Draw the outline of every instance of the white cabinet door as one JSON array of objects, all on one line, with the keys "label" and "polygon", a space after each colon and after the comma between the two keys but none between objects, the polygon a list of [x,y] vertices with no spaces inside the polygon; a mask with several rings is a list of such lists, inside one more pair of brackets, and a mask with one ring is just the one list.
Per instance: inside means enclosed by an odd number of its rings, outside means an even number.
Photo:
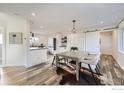
[{"label": "white cabinet door", "polygon": [[30,50],[28,56],[28,63],[26,67],[30,67],[41,63],[47,62],[47,49],[37,49],[35,50]]}]

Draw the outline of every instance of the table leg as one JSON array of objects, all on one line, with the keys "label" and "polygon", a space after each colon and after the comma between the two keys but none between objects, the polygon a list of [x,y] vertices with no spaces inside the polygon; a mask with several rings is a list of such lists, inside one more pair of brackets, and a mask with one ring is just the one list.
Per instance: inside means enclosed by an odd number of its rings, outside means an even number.
[{"label": "table leg", "polygon": [[79,81],[79,61],[77,59],[76,64],[76,80]]}]

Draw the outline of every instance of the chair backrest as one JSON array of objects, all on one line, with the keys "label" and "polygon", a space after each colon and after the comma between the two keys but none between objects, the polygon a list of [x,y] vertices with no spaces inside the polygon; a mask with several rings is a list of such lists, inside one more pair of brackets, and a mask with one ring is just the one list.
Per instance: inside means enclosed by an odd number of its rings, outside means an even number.
[{"label": "chair backrest", "polygon": [[70,51],[78,51],[78,47],[72,47],[71,46]]},{"label": "chair backrest", "polygon": [[99,61],[99,54],[95,55],[97,56],[92,60],[92,65],[97,65]]},{"label": "chair backrest", "polygon": [[83,59],[81,59],[82,62],[88,64],[93,65],[97,65],[97,64],[99,61],[99,55],[95,54],[89,54],[88,56]]}]

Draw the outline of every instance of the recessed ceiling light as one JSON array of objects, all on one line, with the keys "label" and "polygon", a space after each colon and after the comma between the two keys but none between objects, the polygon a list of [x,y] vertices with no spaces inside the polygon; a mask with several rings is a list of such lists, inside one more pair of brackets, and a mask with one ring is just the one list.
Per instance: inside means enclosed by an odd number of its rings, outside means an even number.
[{"label": "recessed ceiling light", "polygon": [[100,21],[100,24],[103,24],[104,22],[105,21]]},{"label": "recessed ceiling light", "polygon": [[36,13],[31,13],[32,16],[36,16]]}]

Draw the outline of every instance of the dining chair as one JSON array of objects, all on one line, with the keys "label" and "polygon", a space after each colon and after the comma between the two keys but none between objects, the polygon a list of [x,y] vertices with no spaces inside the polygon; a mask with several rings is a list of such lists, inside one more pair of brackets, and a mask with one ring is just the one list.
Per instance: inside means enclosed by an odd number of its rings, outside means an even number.
[{"label": "dining chair", "polygon": [[78,51],[78,47],[71,47],[70,50],[71,52]]},{"label": "dining chair", "polygon": [[93,54],[89,54],[88,56],[90,57],[87,57],[81,60],[80,63],[81,61],[80,68],[81,69],[85,70],[89,72],[90,72],[90,73],[92,76],[96,84],[97,84],[96,76],[97,77],[99,77],[101,74],[99,69],[101,68],[98,67],[99,61],[100,63],[99,59],[99,55],[98,55],[94,58],[91,56],[89,56]]},{"label": "dining chair", "polygon": [[[73,47],[70,48],[70,52],[74,52],[78,51],[78,47],[71,46]],[[76,61],[72,60],[68,60],[69,63],[76,64]]]}]

